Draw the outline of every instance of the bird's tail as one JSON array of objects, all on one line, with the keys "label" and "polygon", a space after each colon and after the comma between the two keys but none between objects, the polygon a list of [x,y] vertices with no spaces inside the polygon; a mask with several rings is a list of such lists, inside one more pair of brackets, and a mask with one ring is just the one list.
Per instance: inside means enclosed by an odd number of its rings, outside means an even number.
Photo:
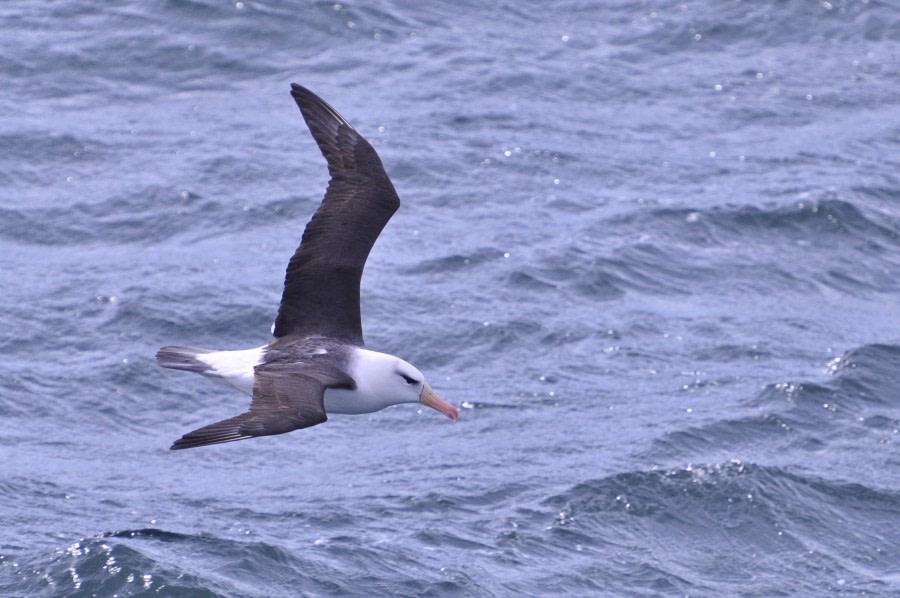
[{"label": "bird's tail", "polygon": [[168,346],[162,348],[157,352],[156,357],[157,362],[161,367],[200,373],[206,373],[213,369],[211,365],[198,359],[196,355],[213,353],[209,350],[179,346]]}]

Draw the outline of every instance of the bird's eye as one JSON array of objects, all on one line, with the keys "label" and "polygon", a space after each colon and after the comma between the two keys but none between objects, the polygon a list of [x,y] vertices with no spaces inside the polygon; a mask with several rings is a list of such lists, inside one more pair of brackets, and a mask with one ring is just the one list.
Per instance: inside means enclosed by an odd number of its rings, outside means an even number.
[{"label": "bird's eye", "polygon": [[415,379],[405,375],[406,374],[399,374],[403,377],[407,384],[416,384],[417,382]]}]

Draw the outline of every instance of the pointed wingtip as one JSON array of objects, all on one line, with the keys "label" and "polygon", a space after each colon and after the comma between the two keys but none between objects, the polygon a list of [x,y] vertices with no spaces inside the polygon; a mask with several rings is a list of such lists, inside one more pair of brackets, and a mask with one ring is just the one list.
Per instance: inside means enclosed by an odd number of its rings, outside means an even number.
[{"label": "pointed wingtip", "polygon": [[173,442],[169,449],[173,451],[178,450],[182,450],[193,447],[198,446],[202,446],[191,441],[187,434]]},{"label": "pointed wingtip", "polygon": [[294,100],[302,107],[306,104],[312,104],[319,103],[324,105],[328,111],[335,113],[339,120],[344,120],[336,111],[317,95],[306,87],[296,83],[291,83],[291,88],[290,93]]},{"label": "pointed wingtip", "polygon": [[295,97],[295,98],[299,95],[301,95],[305,93],[309,93],[309,90],[302,86],[296,83],[291,83],[291,95]]},{"label": "pointed wingtip", "polygon": [[169,448],[169,450],[181,450],[232,442],[249,438],[252,436],[239,436],[217,439],[198,439],[183,437],[180,439],[175,441]]},{"label": "pointed wingtip", "polygon": [[307,88],[296,83],[291,83],[291,94],[301,111],[314,137],[321,147],[322,140],[316,136],[324,134],[323,125],[328,129],[326,138],[330,139],[336,135],[335,128],[342,126],[346,127],[355,134],[355,130],[345,118],[329,104],[316,94]]},{"label": "pointed wingtip", "polygon": [[227,424],[230,420],[226,420],[217,424],[213,424],[186,434],[177,440],[170,446],[170,450],[180,450],[225,443],[251,438],[253,435],[243,434],[236,428],[222,428],[218,424]]}]

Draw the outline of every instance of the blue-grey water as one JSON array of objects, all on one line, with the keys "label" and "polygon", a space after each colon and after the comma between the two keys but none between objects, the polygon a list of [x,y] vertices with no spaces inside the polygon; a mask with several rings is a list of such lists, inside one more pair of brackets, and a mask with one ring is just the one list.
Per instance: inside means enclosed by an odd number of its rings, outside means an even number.
[{"label": "blue-grey water", "polygon": [[[896,0],[616,0],[608,2],[310,2],[179,0],[95,2],[6,0],[0,6],[0,581],[2,596],[669,596],[897,596],[900,585],[900,15]],[[157,368],[153,353],[167,343],[238,349],[267,343],[287,262],[328,181],[325,165],[288,92],[292,80],[311,88],[340,110],[378,149],[404,203],[373,250],[363,281],[363,315],[368,347],[401,355],[425,371],[438,393],[462,408],[458,424],[408,404],[365,416],[334,416],[325,425],[284,435],[188,451],[167,450],[181,433],[245,410],[248,398],[194,375]]]}]

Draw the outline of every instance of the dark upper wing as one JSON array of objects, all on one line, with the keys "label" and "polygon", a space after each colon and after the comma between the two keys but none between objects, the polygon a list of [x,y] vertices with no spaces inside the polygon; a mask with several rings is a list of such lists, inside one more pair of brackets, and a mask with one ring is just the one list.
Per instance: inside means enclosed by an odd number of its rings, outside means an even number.
[{"label": "dark upper wing", "polygon": [[253,389],[253,397],[250,410],[242,414],[201,428],[184,435],[171,446],[173,450],[190,448],[245,439],[258,436],[280,434],[322,423],[327,420],[324,404],[324,392],[327,384],[316,376],[277,369],[262,370],[258,368]]},{"label": "dark upper wing", "polygon": [[293,334],[308,335],[316,334],[362,344],[362,335],[359,306],[361,277],[367,256],[382,229],[399,206],[399,199],[375,150],[341,115],[316,95],[299,85],[292,84],[292,93],[312,134],[328,164],[331,179],[322,203],[306,227],[301,243],[288,264],[283,295],[274,329],[274,336],[281,337]]}]

